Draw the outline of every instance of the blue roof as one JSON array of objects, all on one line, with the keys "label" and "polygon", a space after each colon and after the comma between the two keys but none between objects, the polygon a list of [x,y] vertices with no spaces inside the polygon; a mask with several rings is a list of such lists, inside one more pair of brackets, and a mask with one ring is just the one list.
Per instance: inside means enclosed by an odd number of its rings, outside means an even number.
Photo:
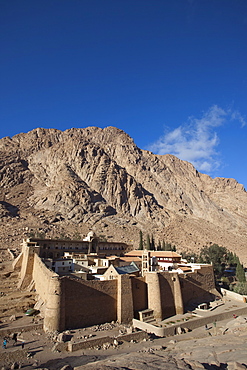
[{"label": "blue roof", "polygon": [[135,263],[133,261],[130,265],[119,267],[115,267],[116,271],[119,273],[117,274],[130,274],[132,273],[139,272],[139,270]]}]

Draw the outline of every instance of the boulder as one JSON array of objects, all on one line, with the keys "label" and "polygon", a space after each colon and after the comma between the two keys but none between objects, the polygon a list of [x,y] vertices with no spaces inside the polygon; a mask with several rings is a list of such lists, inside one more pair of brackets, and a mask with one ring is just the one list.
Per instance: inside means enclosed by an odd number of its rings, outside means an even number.
[{"label": "boulder", "polygon": [[176,331],[178,335],[182,334],[183,332],[183,331],[181,327],[177,327],[177,330]]},{"label": "boulder", "polygon": [[59,333],[57,337],[57,342],[66,342],[68,339],[68,335],[66,333],[62,332],[63,333]]},{"label": "boulder", "polygon": [[18,369],[19,369],[19,364],[16,362],[14,362],[11,366],[11,370]]}]

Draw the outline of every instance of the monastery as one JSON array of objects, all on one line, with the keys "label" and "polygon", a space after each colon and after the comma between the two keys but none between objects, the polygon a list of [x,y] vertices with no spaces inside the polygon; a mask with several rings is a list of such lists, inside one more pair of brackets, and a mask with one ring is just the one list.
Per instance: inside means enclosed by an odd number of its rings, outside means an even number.
[{"label": "monastery", "polygon": [[113,321],[130,324],[133,319],[144,320],[144,312],[149,312],[157,323],[162,320],[171,316],[184,313],[191,302],[202,303],[214,300],[216,294],[213,270],[212,265],[188,265],[177,252],[163,251],[131,250],[132,248],[124,243],[100,242],[92,232],[83,240],[25,239],[22,244],[22,252],[14,262],[14,267],[20,269],[20,288],[30,287],[36,290],[39,299],[35,307],[39,309],[44,319],[44,331],[60,331],[90,326]]}]

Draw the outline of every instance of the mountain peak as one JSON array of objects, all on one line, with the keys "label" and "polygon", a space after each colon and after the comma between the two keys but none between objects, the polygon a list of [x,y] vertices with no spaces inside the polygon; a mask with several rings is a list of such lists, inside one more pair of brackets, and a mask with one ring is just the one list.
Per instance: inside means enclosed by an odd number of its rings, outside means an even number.
[{"label": "mountain peak", "polygon": [[[94,228],[112,238],[126,241],[138,248],[139,230],[155,235],[156,242],[164,240],[176,244],[178,248],[198,251],[205,244],[216,243],[238,252],[245,258],[245,253],[247,218],[247,196],[243,186],[233,179],[218,178],[214,179],[197,171],[191,163],[183,161],[169,154],[160,156],[138,148],[131,137],[118,128],[109,126],[103,129],[98,127],[72,128],[65,131],[50,129],[38,128],[27,133],[21,133],[11,138],[0,139],[1,163],[1,216],[2,221],[0,231],[3,238],[7,242],[5,223],[11,221],[15,227],[32,227],[44,229],[50,236],[62,231],[71,236],[75,230],[87,230]],[[10,213],[9,209],[15,209],[14,214]]]}]

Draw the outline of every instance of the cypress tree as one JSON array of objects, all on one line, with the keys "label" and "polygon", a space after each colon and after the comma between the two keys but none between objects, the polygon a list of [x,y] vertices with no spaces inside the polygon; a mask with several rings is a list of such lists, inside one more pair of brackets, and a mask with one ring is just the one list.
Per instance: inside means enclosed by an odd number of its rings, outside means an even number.
[{"label": "cypress tree", "polygon": [[146,245],[146,249],[149,250],[151,249],[151,245],[150,238],[149,234],[147,234],[147,240],[145,241],[147,241]]},{"label": "cypress tree", "polygon": [[141,230],[140,229],[139,240],[139,250],[143,250],[143,234]]},{"label": "cypress tree", "polygon": [[172,251],[172,247],[171,243],[165,243],[165,250],[168,251]]},{"label": "cypress tree", "polygon": [[243,266],[240,262],[237,263],[236,272],[236,276],[239,282],[246,282],[245,272]]},{"label": "cypress tree", "polygon": [[151,250],[155,250],[155,243],[153,235],[152,234],[151,241]]}]

